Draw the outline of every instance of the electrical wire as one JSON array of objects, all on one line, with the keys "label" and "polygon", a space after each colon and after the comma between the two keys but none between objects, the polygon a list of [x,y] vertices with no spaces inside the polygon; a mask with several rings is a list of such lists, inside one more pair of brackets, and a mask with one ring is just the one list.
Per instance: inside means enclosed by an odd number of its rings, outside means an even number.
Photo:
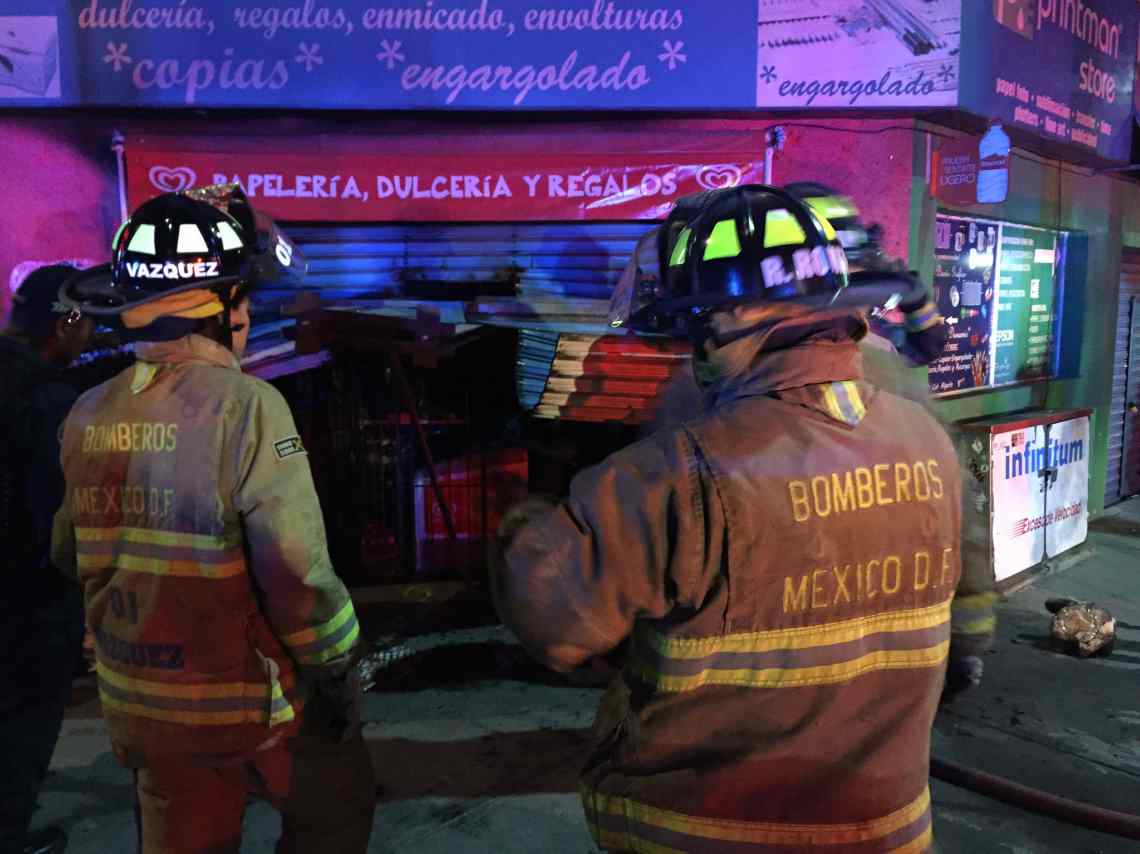
[{"label": "electrical wire", "polygon": [[1020,150],[1011,150],[1011,156],[1016,157],[1022,160],[1044,166],[1047,166],[1055,164],[1059,171],[1069,174],[1084,178],[1097,177],[1101,174],[1090,168],[1084,170],[1069,168],[1061,160],[1053,158],[1045,158]]},{"label": "electrical wire", "polygon": [[[776,127],[791,128],[803,128],[836,133],[862,135],[875,135],[896,131],[907,131],[915,133],[925,133],[940,139],[953,140],[962,139],[960,135],[940,131],[933,128],[914,125],[888,125],[883,127],[866,129],[843,127],[810,122],[793,121],[770,124],[760,129],[762,135]],[[1043,165],[1055,164],[1058,169],[1066,173],[1082,177],[1096,177],[1106,173],[1089,168],[1082,170],[1067,167],[1062,160],[1040,156],[1020,149],[1012,149],[1010,156],[1026,161]]]},{"label": "electrical wire", "polygon": [[[790,121],[775,123],[762,128],[760,132],[765,133],[773,128],[780,127],[788,128],[795,127],[842,133],[847,133],[861,135],[874,135],[894,131],[923,132],[914,125],[892,125],[871,129],[866,129],[839,127],[809,122]],[[945,138],[955,138],[949,134],[940,134],[931,132],[935,135]]]}]

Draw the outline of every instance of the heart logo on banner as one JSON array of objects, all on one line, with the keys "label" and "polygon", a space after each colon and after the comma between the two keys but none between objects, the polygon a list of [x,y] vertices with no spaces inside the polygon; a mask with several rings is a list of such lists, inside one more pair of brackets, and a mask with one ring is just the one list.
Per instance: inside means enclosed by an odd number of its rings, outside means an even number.
[{"label": "heart logo on banner", "polygon": [[196,173],[188,167],[171,168],[157,164],[149,170],[148,176],[151,184],[157,189],[164,192],[177,192],[191,188],[196,183]]},{"label": "heart logo on banner", "polygon": [[736,186],[740,183],[742,176],[742,169],[734,164],[717,164],[701,167],[696,176],[697,183],[702,187],[708,190],[717,190]]}]

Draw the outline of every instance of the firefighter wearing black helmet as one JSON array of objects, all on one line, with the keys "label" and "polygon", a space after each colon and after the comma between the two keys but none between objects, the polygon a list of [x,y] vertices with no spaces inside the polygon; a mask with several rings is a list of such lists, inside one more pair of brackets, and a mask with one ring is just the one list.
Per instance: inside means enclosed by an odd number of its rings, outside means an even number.
[{"label": "firefighter wearing black helmet", "polygon": [[[784,189],[804,202],[833,226],[848,258],[852,286],[843,301],[867,308],[869,332],[860,342],[865,378],[875,386],[919,403],[938,418],[930,393],[926,373],[911,368],[930,364],[944,353],[950,330],[923,281],[905,272],[901,262],[888,256],[882,248],[882,227],[876,224],[864,226],[854,201],[831,187],[815,182],[789,183]],[[947,679],[946,699],[979,683],[984,669],[982,659],[976,654],[965,654],[965,650],[981,651],[989,647],[995,627],[992,615],[992,589],[985,576],[986,555],[974,553],[971,545],[966,544],[963,565],[964,581],[952,607],[959,628],[957,647],[962,654],[951,659]],[[956,440],[957,427],[944,421],[942,426]]]},{"label": "firefighter wearing black helmet", "polygon": [[768,187],[748,186],[711,193],[690,206],[668,242],[664,274],[633,289],[626,322],[638,332],[687,336],[693,345],[696,369],[710,406],[681,425],[667,427],[578,475],[559,505],[532,500],[507,515],[492,578],[499,613],[531,652],[553,669],[569,670],[628,642],[624,670],[611,684],[594,723],[597,742],[584,770],[582,794],[587,821],[599,846],[610,851],[925,851],[933,844],[927,770],[931,726],[955,638],[949,613],[960,576],[960,487],[954,450],[944,431],[923,407],[870,386],[862,377],[858,339],[867,331],[863,312],[842,306],[848,280],[845,256],[831,225],[789,194]]},{"label": "firefighter wearing black helmet", "polygon": [[79,398],[63,428],[61,453],[67,494],[54,523],[53,559],[78,574],[95,643],[100,699],[116,756],[136,773],[143,853],[235,851],[240,847],[242,815],[248,793],[265,797],[283,812],[281,852],[364,852],[370,836],[374,796],[371,766],[361,737],[354,663],[361,639],[353,604],[329,561],[322,518],[303,445],[285,400],[271,385],[241,373],[240,361],[249,331],[249,292],[260,285],[303,274],[306,265],[299,250],[233,186],[217,186],[161,196],[139,207],[114,238],[112,264],[84,272],[64,284],[60,299],[85,313],[117,320],[137,341],[135,366]]},{"label": "firefighter wearing black helmet", "polygon": [[[914,365],[928,365],[942,355],[948,339],[949,330],[924,284],[918,277],[899,277],[897,290],[883,294],[880,289],[867,289],[866,306],[875,310],[869,319],[873,335],[868,337],[866,345],[896,351]],[[902,272],[902,264],[884,254],[882,244],[882,227],[876,224],[864,226],[854,202],[831,187],[815,182],[796,182],[783,188],[804,202],[834,227],[847,255],[851,273]],[[892,313],[901,314],[901,323],[887,323],[886,318]],[[860,277],[856,275],[853,282],[857,287]]]}]

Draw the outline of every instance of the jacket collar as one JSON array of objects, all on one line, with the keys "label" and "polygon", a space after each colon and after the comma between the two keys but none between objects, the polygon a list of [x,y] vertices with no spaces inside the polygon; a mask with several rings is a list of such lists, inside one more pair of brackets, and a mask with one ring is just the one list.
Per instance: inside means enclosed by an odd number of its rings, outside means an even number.
[{"label": "jacket collar", "polygon": [[740,399],[781,393],[803,387],[830,383],[862,380],[862,359],[857,341],[866,328],[861,319],[852,317],[850,323],[837,323],[833,320],[815,325],[795,325],[781,322],[733,345],[751,349],[751,358],[745,363],[749,366],[738,373],[722,377],[712,384],[705,392],[706,409],[711,409]]},{"label": "jacket collar", "polygon": [[218,343],[196,333],[172,341],[140,343],[136,345],[136,355],[140,361],[161,364],[205,364],[241,371],[240,362],[232,351]]}]

